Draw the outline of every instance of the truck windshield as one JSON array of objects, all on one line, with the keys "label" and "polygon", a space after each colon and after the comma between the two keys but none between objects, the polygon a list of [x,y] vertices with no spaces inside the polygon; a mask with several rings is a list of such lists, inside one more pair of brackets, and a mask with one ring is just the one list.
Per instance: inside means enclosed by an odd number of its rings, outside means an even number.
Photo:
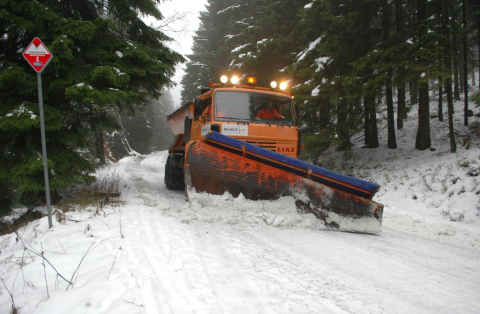
[{"label": "truck windshield", "polygon": [[283,124],[285,125],[296,126],[296,119],[292,99],[287,96],[271,94],[251,92],[231,91],[217,91],[214,96],[215,108],[215,120],[222,121],[235,121],[253,123]]}]

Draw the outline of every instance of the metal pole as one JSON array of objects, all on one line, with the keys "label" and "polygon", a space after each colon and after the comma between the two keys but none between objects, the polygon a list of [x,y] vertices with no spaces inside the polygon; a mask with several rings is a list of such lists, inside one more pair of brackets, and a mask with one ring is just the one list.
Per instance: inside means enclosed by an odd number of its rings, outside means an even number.
[{"label": "metal pole", "polygon": [[41,133],[42,147],[42,151],[44,171],[45,189],[47,205],[48,219],[49,228],[52,228],[51,205],[50,199],[49,178],[48,171],[47,156],[46,143],[45,132],[44,121],[43,100],[41,74],[42,73],[37,73],[38,94],[39,98],[40,120]]}]

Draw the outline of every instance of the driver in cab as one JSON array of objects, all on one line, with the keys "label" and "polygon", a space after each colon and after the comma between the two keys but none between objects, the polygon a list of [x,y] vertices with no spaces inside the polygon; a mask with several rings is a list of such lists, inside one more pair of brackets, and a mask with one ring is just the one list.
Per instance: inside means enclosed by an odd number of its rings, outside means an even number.
[{"label": "driver in cab", "polygon": [[285,119],[285,117],[280,114],[276,109],[272,108],[273,107],[273,103],[272,101],[268,101],[266,105],[266,108],[262,108],[257,114],[255,118],[255,119],[259,120],[262,119]]}]

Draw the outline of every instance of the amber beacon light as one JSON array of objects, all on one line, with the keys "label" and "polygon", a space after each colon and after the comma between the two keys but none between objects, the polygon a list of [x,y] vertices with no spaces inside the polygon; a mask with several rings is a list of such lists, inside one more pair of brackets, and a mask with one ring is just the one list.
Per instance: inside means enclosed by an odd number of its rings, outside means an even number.
[{"label": "amber beacon light", "polygon": [[246,83],[252,85],[256,85],[257,83],[257,79],[254,77],[247,77]]}]

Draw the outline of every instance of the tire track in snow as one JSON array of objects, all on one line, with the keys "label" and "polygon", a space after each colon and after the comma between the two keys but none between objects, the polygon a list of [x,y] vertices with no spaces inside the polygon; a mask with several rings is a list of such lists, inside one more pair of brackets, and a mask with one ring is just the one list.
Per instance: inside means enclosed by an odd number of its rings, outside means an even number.
[{"label": "tire track in snow", "polygon": [[[344,292],[349,296],[345,301],[352,306],[359,305],[355,313],[451,313],[455,312],[476,313],[479,305],[476,292],[480,278],[480,254],[469,249],[455,248],[444,244],[417,238],[411,235],[405,236],[391,233],[387,231],[378,236],[331,232],[316,233],[297,231],[278,232],[273,230],[268,232],[249,232],[255,237],[267,237],[269,246],[283,251],[304,261],[311,260],[311,267],[325,271],[332,276],[341,278],[346,288]],[[320,251],[310,249],[322,247]]]},{"label": "tire track in snow", "polygon": [[241,249],[233,243],[234,239],[226,235],[222,229],[215,229],[210,227],[204,228],[197,228],[197,245],[201,254],[202,260],[204,260],[205,270],[209,277],[216,294],[218,303],[222,313],[247,313],[251,314],[260,313],[262,314],[277,313],[271,308],[269,300],[263,296],[264,292],[260,288],[257,278],[248,271],[252,264],[250,262],[247,266]]},{"label": "tire track in snow", "polygon": [[170,218],[163,216],[159,210],[141,206],[135,214],[127,218],[133,220],[133,224],[137,230],[131,230],[133,234],[127,237],[135,236],[136,241],[147,242],[136,246],[134,243],[129,244],[128,250],[130,251],[129,258],[133,265],[138,264],[129,272],[135,276],[137,286],[141,291],[148,313],[215,313],[218,309],[215,296],[208,277],[205,273],[203,262],[188,227]]},{"label": "tire track in snow", "polygon": [[[153,153],[148,158],[144,159],[139,156],[126,160],[125,171],[128,177],[122,183],[128,189],[124,189],[125,194],[132,193],[133,197],[129,199],[129,203],[133,204],[144,205],[156,208],[160,208],[165,205],[165,198],[174,202],[179,206],[183,206],[185,202],[185,196],[183,191],[172,191],[165,188],[164,181],[164,165],[168,156],[166,151]],[[133,183],[133,186],[128,186],[128,183]]]},{"label": "tire track in snow", "polygon": [[272,228],[241,230],[224,226],[218,227],[214,230],[205,228],[198,239],[203,258],[209,261],[206,269],[216,290],[221,307],[235,313],[244,305],[241,301],[248,300],[247,312],[252,313],[278,313],[454,313],[477,313],[479,300],[476,295],[480,274],[480,253],[414,237],[397,235],[387,231],[378,236],[333,232],[301,230],[284,230]]},{"label": "tire track in snow", "polygon": [[[210,261],[207,265],[207,270],[211,277],[215,277],[215,287],[219,292],[219,298],[223,308],[231,309],[231,313],[236,313],[243,309],[250,313],[358,313],[356,309],[350,310],[343,301],[349,288],[322,269],[313,269],[303,260],[271,246],[268,241],[253,235],[248,231],[221,228],[213,232],[206,233],[198,240],[202,242],[202,254],[206,260]],[[328,286],[332,289],[323,289]]]}]

